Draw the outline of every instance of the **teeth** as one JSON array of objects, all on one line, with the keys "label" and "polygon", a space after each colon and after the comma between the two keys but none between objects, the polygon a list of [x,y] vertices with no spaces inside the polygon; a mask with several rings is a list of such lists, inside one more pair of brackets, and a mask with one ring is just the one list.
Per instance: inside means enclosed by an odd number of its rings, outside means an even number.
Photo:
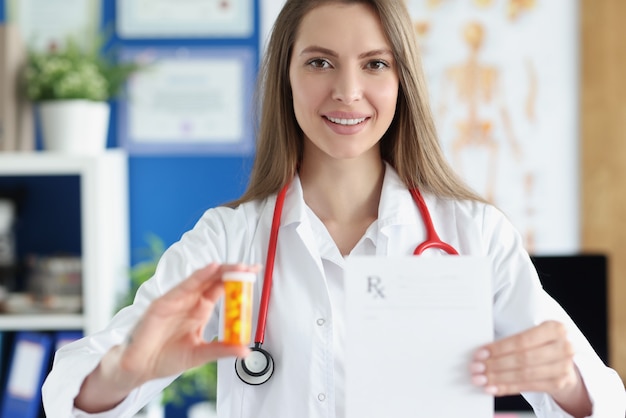
[{"label": "teeth", "polygon": [[329,120],[334,123],[342,125],[355,125],[360,123],[364,121],[366,118],[350,119],[342,119],[330,117],[328,117]]}]

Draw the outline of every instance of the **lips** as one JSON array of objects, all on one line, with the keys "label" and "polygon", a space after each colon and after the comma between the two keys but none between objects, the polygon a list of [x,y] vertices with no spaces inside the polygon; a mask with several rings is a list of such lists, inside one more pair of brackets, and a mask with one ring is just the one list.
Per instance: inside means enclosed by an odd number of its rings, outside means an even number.
[{"label": "lips", "polygon": [[323,115],[323,119],[328,127],[337,134],[342,135],[353,135],[359,133],[366,127],[370,117],[363,114],[348,113],[342,112],[333,112],[335,113]]},{"label": "lips", "polygon": [[346,126],[350,126],[357,125],[361,123],[367,119],[365,117],[355,118],[338,118],[327,116],[326,118],[333,123]]}]

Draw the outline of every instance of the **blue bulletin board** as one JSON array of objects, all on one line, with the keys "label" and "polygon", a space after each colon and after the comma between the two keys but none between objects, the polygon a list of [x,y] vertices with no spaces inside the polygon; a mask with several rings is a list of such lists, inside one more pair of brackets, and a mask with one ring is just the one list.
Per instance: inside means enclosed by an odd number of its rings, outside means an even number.
[{"label": "blue bulletin board", "polygon": [[[253,139],[251,106],[259,59],[259,21],[258,0],[209,0],[186,2],[172,0],[0,0],[2,20],[18,25],[30,47],[41,48],[57,43],[67,35],[73,35],[80,39],[89,38],[100,32],[105,39],[104,51],[113,53],[120,60],[148,60],[147,69],[136,74],[127,85],[123,96],[112,101],[109,145],[125,148],[131,155],[159,154],[176,155],[248,155],[253,152]],[[49,14],[54,14],[53,19],[43,19],[42,8]]]}]

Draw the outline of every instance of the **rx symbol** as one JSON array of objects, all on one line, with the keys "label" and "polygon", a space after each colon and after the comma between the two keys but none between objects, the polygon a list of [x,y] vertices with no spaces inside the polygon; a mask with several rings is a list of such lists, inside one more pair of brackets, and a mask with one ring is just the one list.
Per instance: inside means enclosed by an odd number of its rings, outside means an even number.
[{"label": "rx symbol", "polygon": [[383,299],[385,298],[384,289],[382,285],[382,279],[378,276],[367,276],[367,292],[372,295],[373,299],[379,299],[377,298]]}]

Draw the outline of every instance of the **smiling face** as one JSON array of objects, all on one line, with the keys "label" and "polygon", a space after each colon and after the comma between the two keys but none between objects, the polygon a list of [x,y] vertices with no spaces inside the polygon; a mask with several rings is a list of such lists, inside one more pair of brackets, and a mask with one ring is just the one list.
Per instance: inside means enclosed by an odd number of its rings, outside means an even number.
[{"label": "smiling face", "polygon": [[364,155],[379,155],[379,141],[390,125],[395,113],[399,82],[391,46],[385,35],[379,19],[374,10],[364,4],[343,4],[330,2],[314,9],[307,14],[302,21],[295,41],[289,70],[295,116],[304,134],[304,159],[312,154],[323,155],[333,159],[355,158]]}]

